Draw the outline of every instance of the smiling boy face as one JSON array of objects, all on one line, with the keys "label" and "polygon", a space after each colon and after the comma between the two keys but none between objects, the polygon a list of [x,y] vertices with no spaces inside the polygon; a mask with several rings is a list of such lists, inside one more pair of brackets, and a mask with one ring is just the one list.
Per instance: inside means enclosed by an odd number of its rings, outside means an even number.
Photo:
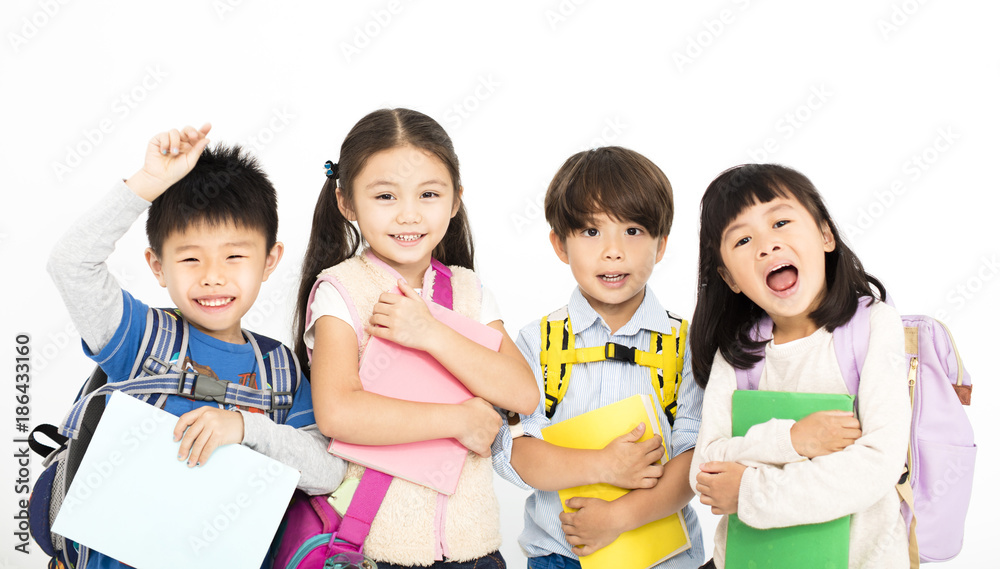
[{"label": "smiling boy face", "polygon": [[591,306],[614,331],[629,320],[643,300],[645,288],[655,266],[664,256],[667,236],[654,237],[639,224],[615,219],[603,213],[593,215],[590,223],[581,229],[571,232],[564,240],[559,238],[553,230],[550,234],[550,240],[558,257],[569,265],[583,295]]},{"label": "smiling boy face", "polygon": [[275,269],[283,253],[283,245],[277,242],[268,252],[264,233],[230,223],[214,224],[200,222],[189,225],[185,230],[172,232],[163,242],[160,255],[156,255],[151,248],[146,251],[147,262],[161,286],[165,287],[175,305],[192,326],[214,338],[231,343],[245,343],[241,331],[241,320],[256,300],[261,285]]}]

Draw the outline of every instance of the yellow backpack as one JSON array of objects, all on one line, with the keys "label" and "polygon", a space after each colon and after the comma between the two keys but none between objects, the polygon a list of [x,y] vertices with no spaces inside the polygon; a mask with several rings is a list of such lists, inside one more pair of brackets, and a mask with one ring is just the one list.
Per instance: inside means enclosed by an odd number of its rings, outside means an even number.
[{"label": "yellow backpack", "polygon": [[[611,342],[601,346],[576,348],[567,306],[541,318],[541,340],[540,361],[543,377],[546,417],[551,419],[559,402],[564,398],[569,386],[572,365],[609,360],[625,362],[650,368],[651,383],[670,425],[674,423],[677,407],[677,396],[681,381],[688,322],[668,311],[668,316],[676,326],[672,326],[670,335],[652,331],[649,352]],[[559,374],[549,381],[549,366],[555,366]],[[664,353],[664,346],[671,346],[675,349]]]}]

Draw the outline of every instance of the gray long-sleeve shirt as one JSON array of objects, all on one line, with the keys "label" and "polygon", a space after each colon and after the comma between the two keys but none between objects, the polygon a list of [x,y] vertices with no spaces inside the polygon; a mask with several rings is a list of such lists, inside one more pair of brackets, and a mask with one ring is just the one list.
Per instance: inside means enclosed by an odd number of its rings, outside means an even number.
[{"label": "gray long-sleeve shirt", "polygon": [[[116,243],[150,204],[132,192],[124,182],[118,182],[110,193],[74,223],[57,243],[49,259],[48,269],[83,340],[92,353],[98,353],[108,344],[121,324],[124,311],[122,288],[109,271],[106,262]],[[310,494],[329,493],[338,487],[344,476],[347,466],[342,459],[329,454],[326,450],[328,441],[314,425],[300,428],[276,424],[264,415],[241,411],[244,424],[244,436],[242,444],[301,471],[299,488]]]}]

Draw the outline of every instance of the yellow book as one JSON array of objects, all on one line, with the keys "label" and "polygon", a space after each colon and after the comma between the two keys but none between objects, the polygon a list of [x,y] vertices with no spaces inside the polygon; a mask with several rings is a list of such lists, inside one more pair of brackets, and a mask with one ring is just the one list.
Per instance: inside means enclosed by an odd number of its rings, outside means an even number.
[{"label": "yellow book", "polygon": [[[640,441],[644,441],[661,432],[655,403],[651,394],[633,396],[542,429],[543,440],[564,447],[583,449],[601,449],[616,438],[634,428],[642,421],[647,427]],[[691,547],[690,540],[683,516],[677,513],[622,534],[614,542],[590,555],[579,558],[583,569],[647,569]],[[567,500],[576,496],[598,498],[609,501],[619,498],[631,491],[608,484],[600,483],[565,489],[558,492],[565,511],[574,511],[564,505]]]}]

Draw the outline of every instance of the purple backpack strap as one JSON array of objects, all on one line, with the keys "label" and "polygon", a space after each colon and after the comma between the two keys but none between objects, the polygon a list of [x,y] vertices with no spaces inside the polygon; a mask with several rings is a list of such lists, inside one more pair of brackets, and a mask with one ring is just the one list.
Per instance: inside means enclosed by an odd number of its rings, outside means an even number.
[{"label": "purple backpack strap", "polygon": [[861,371],[867,354],[870,337],[870,318],[872,297],[862,297],[858,303],[858,307],[853,317],[845,324],[835,329],[833,333],[834,346],[841,373],[849,394],[856,396],[858,394]]},{"label": "purple backpack strap", "polygon": [[[859,300],[856,312],[848,322],[834,330],[833,337],[836,355],[842,376],[849,393],[856,396],[859,388],[861,369],[867,353],[870,337],[870,315],[872,298],[864,297]],[[746,370],[736,369],[737,388],[743,390],[754,390],[758,389],[765,362],[762,359]],[[751,332],[751,337],[757,341],[772,337],[773,323],[766,315]]]},{"label": "purple backpack strap", "polygon": [[[747,369],[736,369],[737,387],[740,390],[757,390],[764,367],[764,360],[763,357],[751,367]],[[768,339],[772,337],[773,323],[770,318],[765,315],[751,331],[750,335],[752,339],[759,341]]]}]

